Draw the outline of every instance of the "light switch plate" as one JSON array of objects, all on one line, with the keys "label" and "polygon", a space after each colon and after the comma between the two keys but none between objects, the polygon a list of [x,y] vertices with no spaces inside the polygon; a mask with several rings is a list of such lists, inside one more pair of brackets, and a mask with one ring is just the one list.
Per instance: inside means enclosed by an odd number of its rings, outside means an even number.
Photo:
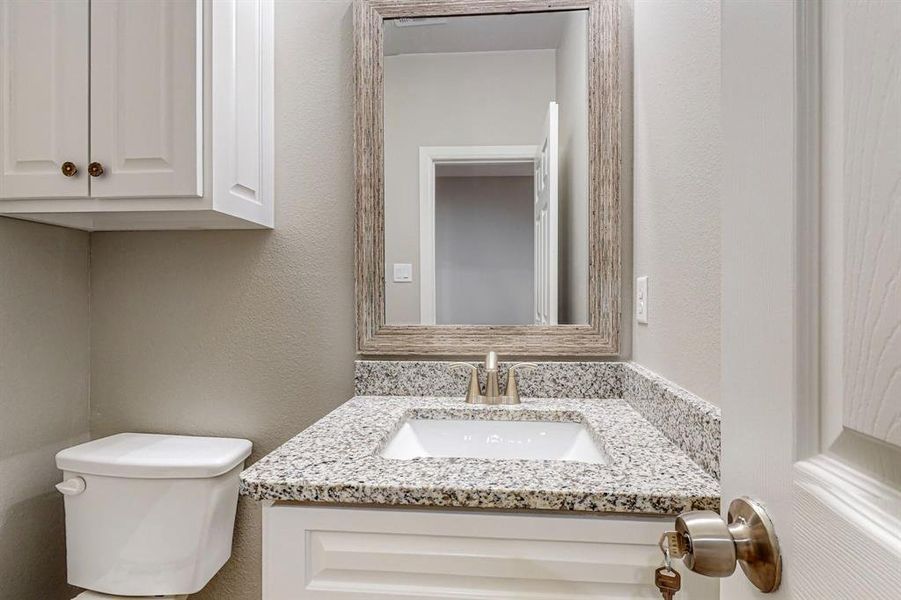
[{"label": "light switch plate", "polygon": [[643,324],[648,324],[648,276],[637,277],[636,288],[636,292],[635,313],[637,322]]},{"label": "light switch plate", "polygon": [[412,282],[413,279],[412,264],[406,263],[393,263],[393,281],[405,283]]}]

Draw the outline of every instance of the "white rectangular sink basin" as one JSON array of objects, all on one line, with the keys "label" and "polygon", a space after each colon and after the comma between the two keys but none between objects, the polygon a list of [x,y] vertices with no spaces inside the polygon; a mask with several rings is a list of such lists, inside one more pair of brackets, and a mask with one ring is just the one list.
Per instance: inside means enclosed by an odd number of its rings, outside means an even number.
[{"label": "white rectangular sink basin", "polygon": [[457,457],[495,459],[518,459],[574,461],[597,464],[606,464],[608,460],[595,443],[586,427],[580,423],[520,421],[408,419],[394,435],[381,453],[384,458],[407,460],[420,457]]}]

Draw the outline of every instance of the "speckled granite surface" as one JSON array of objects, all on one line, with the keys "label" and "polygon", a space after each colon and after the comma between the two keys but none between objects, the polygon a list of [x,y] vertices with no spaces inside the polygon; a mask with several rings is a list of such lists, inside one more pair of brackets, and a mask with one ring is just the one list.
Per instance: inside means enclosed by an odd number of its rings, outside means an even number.
[{"label": "speckled granite surface", "polygon": [[[355,394],[359,396],[367,395],[420,396],[465,396],[469,375],[464,369],[450,370],[451,361],[368,361],[358,360],[355,364]],[[625,362],[539,362],[536,368],[519,372],[518,384],[521,396],[539,398],[622,398],[622,376]],[[502,387],[505,386],[507,370],[514,363],[502,362],[499,366],[499,377]],[[480,366],[480,380],[484,386],[485,374],[481,364],[472,362]]]},{"label": "speckled granite surface", "polygon": [[721,435],[721,422],[720,409],[635,363],[624,363],[622,397],[701,467],[719,481],[720,475]]},{"label": "speckled granite surface", "polygon": [[[719,509],[719,483],[623,400],[527,400],[515,407],[491,407],[465,404],[458,398],[360,396],[352,399],[242,473],[241,493],[254,499],[397,505],[669,514],[696,509]],[[423,458],[396,460],[383,458],[378,454],[392,433],[409,417],[583,422],[602,444],[611,463],[602,465],[566,461],[500,460],[461,458]]]},{"label": "speckled granite surface", "polygon": [[[536,369],[521,372],[518,382],[522,396],[541,398],[585,398],[592,399],[617,398],[624,399],[707,472],[718,479],[720,475],[720,412],[718,408],[633,362],[540,362]],[[462,371],[451,371],[446,361],[357,361],[355,371],[355,394],[363,395],[428,396],[432,395],[459,396],[465,394],[468,375]],[[508,363],[500,363],[500,381],[504,385]],[[480,378],[484,386],[484,373],[480,368]]]}]

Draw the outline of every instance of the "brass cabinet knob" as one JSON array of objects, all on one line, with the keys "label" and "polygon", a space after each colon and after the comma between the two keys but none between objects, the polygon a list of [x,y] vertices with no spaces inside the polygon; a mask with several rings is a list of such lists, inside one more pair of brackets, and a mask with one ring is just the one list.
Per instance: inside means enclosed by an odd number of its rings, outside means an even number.
[{"label": "brass cabinet knob", "polygon": [[65,161],[61,166],[61,171],[63,175],[67,177],[71,177],[77,174],[78,170],[74,163],[70,161]]},{"label": "brass cabinet knob", "polygon": [[88,171],[91,177],[100,177],[104,172],[102,164],[98,162],[91,162],[88,167]]}]

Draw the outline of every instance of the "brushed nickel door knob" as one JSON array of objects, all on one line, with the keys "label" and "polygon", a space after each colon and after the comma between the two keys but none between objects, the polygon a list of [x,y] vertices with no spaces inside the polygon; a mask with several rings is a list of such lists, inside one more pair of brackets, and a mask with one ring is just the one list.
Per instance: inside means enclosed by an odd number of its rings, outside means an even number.
[{"label": "brushed nickel door knob", "polygon": [[74,163],[70,161],[65,161],[61,166],[61,171],[63,175],[67,177],[71,177],[77,174],[78,170]]},{"label": "brushed nickel door knob", "polygon": [[104,170],[102,164],[98,162],[91,162],[88,167],[88,171],[91,177],[99,177],[104,174]]},{"label": "brushed nickel door knob", "polygon": [[763,506],[752,498],[742,497],[731,501],[726,522],[718,513],[711,511],[696,511],[684,513],[678,516],[675,523],[675,531],[686,540],[686,551],[682,557],[686,566],[694,572],[713,577],[727,577],[733,573],[738,564],[748,578],[762,592],[768,593],[777,589],[781,582],[782,560],[778,542],[772,522]]}]

